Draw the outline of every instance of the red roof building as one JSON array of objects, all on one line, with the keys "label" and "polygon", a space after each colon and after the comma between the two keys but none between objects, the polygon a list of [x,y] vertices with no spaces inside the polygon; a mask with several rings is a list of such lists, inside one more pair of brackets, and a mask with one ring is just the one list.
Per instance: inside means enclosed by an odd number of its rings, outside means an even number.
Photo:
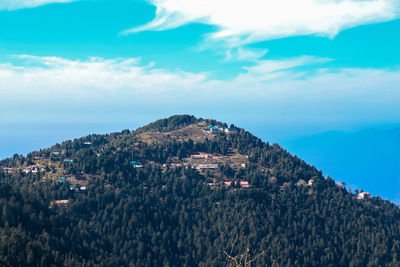
[{"label": "red roof building", "polygon": [[232,182],[230,181],[225,181],[224,184],[225,186],[230,187],[232,184]]},{"label": "red roof building", "polygon": [[182,164],[180,163],[171,163],[170,167],[173,168],[182,167]]},{"label": "red roof building", "polygon": [[24,170],[25,173],[29,173],[30,172],[34,173],[38,172],[38,166],[36,165],[29,165],[31,166],[27,166]]},{"label": "red roof building", "polygon": [[240,181],[240,187],[243,188],[249,188],[250,186],[249,182],[247,181]]}]

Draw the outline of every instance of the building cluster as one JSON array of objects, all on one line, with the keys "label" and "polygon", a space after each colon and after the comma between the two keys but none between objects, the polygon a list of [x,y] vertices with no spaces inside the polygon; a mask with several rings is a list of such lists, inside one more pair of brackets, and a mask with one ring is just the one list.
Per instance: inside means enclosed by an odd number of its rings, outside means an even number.
[{"label": "building cluster", "polygon": [[245,188],[249,188],[250,186],[249,182],[247,181],[235,181],[237,182],[231,181],[225,181],[224,184],[224,186],[229,187],[234,187]]},{"label": "building cluster", "polygon": [[[45,171],[45,168],[44,170],[43,165],[40,169],[38,164],[33,164],[22,168],[22,172],[27,173],[25,174],[32,173],[37,173],[40,171]],[[4,167],[2,168],[1,168],[3,172],[7,173],[11,173],[17,170],[21,170],[21,168],[12,168]],[[50,155],[50,159],[54,159],[53,160],[62,158],[61,157],[61,153],[59,152],[51,152]],[[73,164],[74,160],[72,159],[65,159],[64,162],[69,164]]]},{"label": "building cluster", "polygon": [[210,125],[202,130],[206,131],[208,133],[214,133],[212,134],[223,133],[232,134],[237,133],[237,130],[233,128],[230,128],[217,126],[210,124]]},{"label": "building cluster", "polygon": [[[194,168],[198,170],[207,169],[217,169],[219,165],[217,163],[213,162],[212,161],[217,160],[221,160],[225,158],[224,156],[199,152],[201,153],[194,154],[189,157],[191,158],[186,158],[183,160],[189,162],[192,160],[196,161],[197,160],[204,160],[203,162],[199,164],[199,162],[192,162],[192,168]],[[210,161],[212,162],[211,164]]]}]

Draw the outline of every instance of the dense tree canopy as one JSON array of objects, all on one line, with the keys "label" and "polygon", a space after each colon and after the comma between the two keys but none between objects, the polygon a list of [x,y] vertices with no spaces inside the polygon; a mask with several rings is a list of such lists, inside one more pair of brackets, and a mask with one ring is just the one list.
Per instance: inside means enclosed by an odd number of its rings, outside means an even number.
[{"label": "dense tree canopy", "polygon": [[[248,249],[251,256],[263,253],[252,265],[267,266],[400,266],[400,209],[391,203],[376,197],[366,200],[356,200],[354,194],[339,186],[330,178],[325,179],[320,171],[275,145],[269,145],[240,128],[235,135],[222,134],[197,143],[190,139],[180,142],[172,140],[164,144],[139,143],[138,134],[150,131],[170,132],[204,120],[188,116],[174,116],[133,131],[128,130],[107,135],[92,135],[31,153],[25,157],[17,155],[0,163],[5,166],[14,167],[35,163],[35,158],[51,158],[51,151],[62,151],[62,157],[51,159],[68,173],[90,177],[86,191],[71,190],[70,185],[42,178],[48,170],[31,173],[16,171],[10,174],[0,173],[0,265],[10,266],[226,266],[229,262],[224,250],[236,256]],[[249,165],[239,170],[228,165],[220,165],[214,173],[189,167],[163,169],[162,164],[187,157],[196,152],[213,153],[228,155],[233,149],[248,157]],[[215,180],[248,180],[252,187],[244,189],[209,185],[210,175]],[[143,168],[132,168],[131,160],[145,161]],[[70,200],[68,205],[50,205],[54,200]],[[295,182],[314,180],[312,186],[298,186]],[[64,158],[73,158],[73,164],[64,162]],[[205,122],[224,125],[214,121]]]}]

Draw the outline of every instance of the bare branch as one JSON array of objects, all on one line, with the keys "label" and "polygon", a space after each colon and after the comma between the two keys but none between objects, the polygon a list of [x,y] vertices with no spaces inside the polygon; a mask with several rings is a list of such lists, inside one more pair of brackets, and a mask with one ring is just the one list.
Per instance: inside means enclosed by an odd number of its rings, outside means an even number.
[{"label": "bare branch", "polygon": [[266,251],[263,251],[260,253],[252,259],[251,260],[247,262],[249,264],[254,261],[258,259],[257,258],[261,257],[264,253]]}]

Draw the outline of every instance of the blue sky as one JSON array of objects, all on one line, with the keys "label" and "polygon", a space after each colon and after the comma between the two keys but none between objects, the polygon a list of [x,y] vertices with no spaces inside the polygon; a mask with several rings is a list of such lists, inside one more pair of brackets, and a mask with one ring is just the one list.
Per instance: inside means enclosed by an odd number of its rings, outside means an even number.
[{"label": "blue sky", "polygon": [[[126,128],[134,128],[152,120],[178,113],[189,113],[201,117],[214,118],[248,128],[274,141],[330,130],[355,130],[373,126],[395,125],[400,123],[400,5],[397,0],[326,0],[272,1],[250,0],[246,1],[174,0],[147,1],[131,0],[2,0],[0,4],[0,136],[7,137],[36,125],[43,127],[60,124],[58,132],[86,134],[92,131],[108,131]],[[81,130],[70,131],[74,127]]]}]

